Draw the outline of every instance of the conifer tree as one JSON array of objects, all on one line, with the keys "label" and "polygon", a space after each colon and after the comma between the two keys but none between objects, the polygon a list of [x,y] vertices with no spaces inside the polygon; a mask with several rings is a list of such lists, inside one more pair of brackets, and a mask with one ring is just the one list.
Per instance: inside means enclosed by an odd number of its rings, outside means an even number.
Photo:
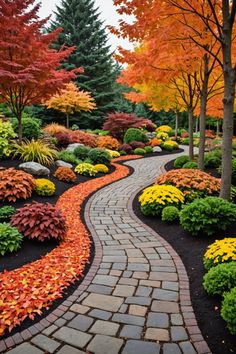
[{"label": "conifer tree", "polygon": [[75,115],[77,124],[82,127],[96,127],[100,126],[107,113],[114,109],[114,95],[113,86],[116,79],[116,75],[113,64],[112,55],[104,25],[100,19],[98,10],[95,6],[94,0],[62,0],[61,5],[56,7],[55,15],[55,19],[52,23],[51,29],[59,27],[63,28],[54,47],[59,49],[62,45],[71,46],[76,46],[76,49],[63,64],[63,68],[70,70],[79,67],[84,67],[84,73],[77,78],[76,84],[82,89],[90,92],[96,103],[97,109],[92,112],[86,112]]}]

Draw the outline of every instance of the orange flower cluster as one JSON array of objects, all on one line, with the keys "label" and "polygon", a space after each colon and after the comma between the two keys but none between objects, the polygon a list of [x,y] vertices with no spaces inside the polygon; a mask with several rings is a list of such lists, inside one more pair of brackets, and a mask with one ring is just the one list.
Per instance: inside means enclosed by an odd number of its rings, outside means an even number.
[{"label": "orange flower cluster", "polygon": [[160,139],[154,138],[150,141],[149,145],[153,147],[158,146],[160,146],[162,141]]},{"label": "orange flower cluster", "polygon": [[175,186],[181,190],[185,195],[187,195],[195,191],[203,192],[208,195],[212,195],[216,194],[220,191],[220,187],[221,183],[220,179],[214,177],[202,171],[194,169],[176,169],[163,174],[156,179],[156,184],[170,184]]},{"label": "orange flower cluster", "polygon": [[[112,174],[91,180],[71,188],[62,195],[55,206],[60,209],[62,214],[65,218],[68,229],[64,241],[56,248],[45,256],[38,260],[13,271],[6,271],[0,274],[0,336],[4,334],[6,330],[11,331],[13,327],[17,326],[28,317],[34,320],[35,314],[41,314],[42,309],[47,307],[54,301],[62,296],[63,289],[76,280],[82,277],[85,266],[88,261],[90,254],[90,245],[91,243],[88,232],[80,217],[81,206],[86,198],[92,193],[104,186],[127,176],[130,173],[128,167],[122,165],[114,164],[116,169]],[[119,160],[125,160],[124,157]]]},{"label": "orange flower cluster", "polygon": [[100,148],[105,148],[113,150],[117,150],[119,146],[120,145],[118,140],[117,139],[110,136],[99,136],[97,142],[97,146]]}]

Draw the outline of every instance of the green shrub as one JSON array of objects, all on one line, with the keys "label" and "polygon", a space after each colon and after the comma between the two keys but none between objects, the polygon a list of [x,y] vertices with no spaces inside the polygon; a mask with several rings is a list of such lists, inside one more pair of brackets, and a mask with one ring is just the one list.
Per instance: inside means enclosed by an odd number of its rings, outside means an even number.
[{"label": "green shrub", "polygon": [[202,199],[197,199],[191,203],[184,206],[183,207],[180,213],[180,222],[182,226],[185,230],[189,232],[193,235],[197,235],[203,233],[209,236],[213,235],[216,231],[225,230],[229,226],[236,220],[236,205],[223,199],[216,197],[209,197]]},{"label": "green shrub", "polygon": [[112,159],[110,154],[106,150],[97,148],[93,148],[95,149],[91,149],[88,155],[88,158],[90,158],[94,164],[101,164],[110,165],[111,159]]},{"label": "green shrub", "polygon": [[220,150],[216,149],[217,150],[214,150],[205,154],[204,161],[204,166],[207,168],[218,168],[220,166],[221,162],[222,155]]},{"label": "green shrub", "polygon": [[13,150],[11,144],[11,140],[12,140],[18,135],[16,135],[10,122],[9,121],[5,122],[3,122],[0,118],[0,158],[10,156]]},{"label": "green shrub", "polygon": [[144,150],[145,148],[146,153],[152,153],[153,152],[153,148],[150,146],[145,146]]},{"label": "green shrub", "polygon": [[146,150],[141,148],[137,148],[134,150],[134,154],[138,155],[142,155],[146,154]]},{"label": "green shrub", "polygon": [[58,158],[61,160],[65,162],[74,164],[78,164],[78,160],[75,155],[71,152],[64,150],[60,152],[59,151]]},{"label": "green shrub", "polygon": [[182,168],[184,164],[190,161],[189,156],[185,155],[177,157],[174,163],[174,167],[180,169],[178,168]]},{"label": "green shrub", "polygon": [[[41,133],[41,128],[40,130],[41,125],[41,121],[39,119],[35,119],[28,116],[26,116],[22,118],[22,132],[23,138],[30,140],[33,139],[38,139]],[[13,128],[16,133],[18,132],[18,121],[15,117],[15,119],[13,119]]]},{"label": "green shrub", "polygon": [[0,226],[0,253],[3,257],[7,252],[10,252],[17,251],[20,247],[23,237],[21,233],[16,229],[18,228],[13,227],[8,223],[1,223]]},{"label": "green shrub", "polygon": [[236,203],[236,186],[231,186],[231,201],[234,203]]},{"label": "green shrub", "polygon": [[139,129],[135,128],[129,128],[126,132],[124,136],[124,143],[127,144],[128,144],[134,141],[138,141],[141,142],[146,143],[148,140],[147,136]]},{"label": "green shrub", "polygon": [[226,321],[227,325],[228,328],[231,334],[236,334],[236,287],[232,289],[231,290],[231,291],[225,294],[224,299],[222,303],[221,314],[222,318]]},{"label": "green shrub", "polygon": [[79,159],[83,160],[87,158],[89,153],[91,150],[91,148],[84,146],[81,146],[77,147],[74,151],[74,155]]},{"label": "green shrub", "polygon": [[217,265],[216,267],[212,267],[207,274],[205,274],[203,282],[203,286],[209,295],[223,295],[223,293],[230,290],[234,287],[236,287],[236,261],[228,263],[222,264]]},{"label": "green shrub", "polygon": [[5,221],[3,222],[8,221],[9,221],[11,217],[16,211],[16,209],[14,207],[10,206],[4,206],[0,208],[0,222]]},{"label": "green shrub", "polygon": [[166,206],[162,211],[162,221],[171,223],[172,222],[177,221],[179,218],[179,212],[178,208],[177,208],[173,206]]},{"label": "green shrub", "polygon": [[[82,162],[87,163],[93,165],[93,161],[89,158],[87,158]],[[80,161],[80,163],[81,163],[81,162]]]},{"label": "green shrub", "polygon": [[182,167],[182,168],[189,169],[198,169],[198,165],[197,163],[193,161],[188,161],[190,162],[186,162]]}]

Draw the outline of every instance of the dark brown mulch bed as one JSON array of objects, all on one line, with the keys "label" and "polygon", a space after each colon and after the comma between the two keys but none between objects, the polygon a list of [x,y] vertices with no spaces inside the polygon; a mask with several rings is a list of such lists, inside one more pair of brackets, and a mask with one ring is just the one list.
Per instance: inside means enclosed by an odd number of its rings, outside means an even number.
[{"label": "dark brown mulch bed", "polygon": [[[211,238],[201,237],[192,237],[189,233],[185,232],[179,224],[166,224],[159,219],[154,217],[148,217],[143,215],[140,210],[138,200],[140,193],[134,198],[133,206],[134,212],[141,221],[149,226],[170,244],[180,256],[186,268],[189,277],[191,297],[192,303],[199,327],[213,354],[223,354],[236,353],[236,336],[231,335],[227,329],[225,323],[220,315],[220,309],[221,299],[217,297],[211,297],[207,295],[202,286],[202,280],[203,276],[206,272],[202,263],[202,258],[207,246],[214,242],[216,239],[220,239],[226,237],[236,237],[236,222],[231,228],[224,232]],[[173,161],[165,166],[168,171],[173,167]]]}]

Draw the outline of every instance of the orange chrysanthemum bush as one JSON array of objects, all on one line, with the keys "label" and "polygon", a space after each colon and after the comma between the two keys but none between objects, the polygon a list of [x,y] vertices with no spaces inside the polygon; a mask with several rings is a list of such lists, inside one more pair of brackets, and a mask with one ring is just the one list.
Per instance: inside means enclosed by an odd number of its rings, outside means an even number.
[{"label": "orange chrysanthemum bush", "polygon": [[43,130],[44,132],[49,134],[53,136],[57,135],[58,134],[67,134],[71,131],[62,125],[56,123],[52,123],[47,125],[43,128]]},{"label": "orange chrysanthemum bush", "polygon": [[33,176],[23,171],[20,171],[13,168],[7,169],[0,169],[0,200],[10,202],[14,202],[18,199],[26,199],[30,197],[35,187],[35,180]]},{"label": "orange chrysanthemum bush", "polygon": [[117,150],[119,147],[119,141],[117,139],[110,136],[99,136],[97,142],[97,146],[100,148],[104,148],[112,150]]},{"label": "orange chrysanthemum bush", "polygon": [[202,171],[194,169],[176,169],[163,174],[156,179],[156,184],[169,184],[174,186],[178,188],[183,192],[185,196],[187,201],[191,201],[197,198],[202,198],[210,195],[214,196],[219,194],[221,183],[220,179],[214,177]]},{"label": "orange chrysanthemum bush", "polygon": [[149,145],[153,146],[151,147],[160,146],[162,142],[160,139],[154,138],[151,140],[150,139]]},{"label": "orange chrysanthemum bush", "polygon": [[76,176],[76,175],[70,168],[66,167],[60,167],[55,171],[54,175],[57,179],[61,181],[70,183],[75,181],[77,177]]},{"label": "orange chrysanthemum bush", "polygon": [[74,130],[76,131],[70,132],[69,137],[71,142],[74,143],[80,143],[93,148],[97,146],[97,139],[94,135],[80,131],[81,130]]},{"label": "orange chrysanthemum bush", "polygon": [[62,240],[65,235],[66,231],[66,225],[65,220],[62,215],[59,209],[48,203],[41,203],[33,202],[32,204],[28,204],[22,208],[18,209],[18,210],[11,220],[12,225],[16,227],[21,234],[30,239],[36,239],[40,241],[44,241],[48,239],[53,239]]}]

